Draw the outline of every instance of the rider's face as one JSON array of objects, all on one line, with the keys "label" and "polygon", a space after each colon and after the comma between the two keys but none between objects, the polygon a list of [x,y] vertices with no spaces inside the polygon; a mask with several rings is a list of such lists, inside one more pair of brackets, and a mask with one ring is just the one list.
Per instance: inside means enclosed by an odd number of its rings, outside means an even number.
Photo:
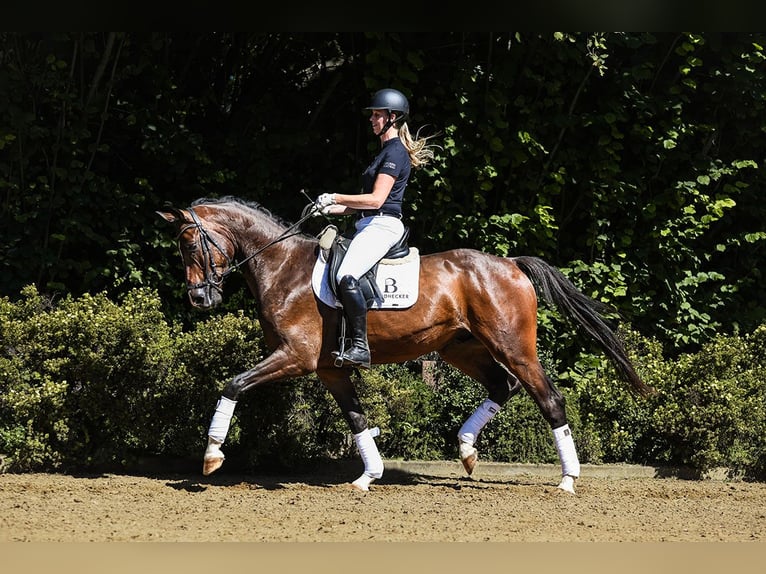
[{"label": "rider's face", "polygon": [[370,114],[369,119],[374,134],[379,136],[388,118],[388,114],[386,110],[380,109],[373,109]]}]

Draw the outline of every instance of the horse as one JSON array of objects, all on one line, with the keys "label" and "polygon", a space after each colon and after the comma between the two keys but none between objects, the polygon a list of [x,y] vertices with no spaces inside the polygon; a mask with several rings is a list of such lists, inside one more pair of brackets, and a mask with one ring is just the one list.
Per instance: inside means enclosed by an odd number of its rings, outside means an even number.
[{"label": "horse", "polygon": [[[612,308],[581,293],[562,272],[542,259],[534,256],[501,257],[465,247],[432,254],[421,254],[417,301],[407,309],[376,309],[368,311],[368,338],[372,364],[403,363],[433,352],[484,387],[487,396],[460,428],[456,442],[463,467],[470,476],[478,462],[477,436],[497,412],[523,388],[532,397],[551,429],[562,470],[558,489],[574,494],[580,466],[565,408],[565,399],[539,363],[537,352],[537,320],[538,296],[553,305],[595,340],[633,391],[644,396],[654,391],[640,379],[618,334],[606,323]],[[365,492],[383,474],[384,466],[353,383],[354,366],[338,365],[333,356],[343,311],[323,302],[312,287],[312,273],[320,250],[318,238],[296,229],[311,213],[292,226],[256,202],[229,196],[215,199],[201,198],[180,209],[168,204],[156,213],[175,227],[191,306],[206,311],[221,303],[225,278],[239,269],[257,303],[258,316],[269,355],[226,383],[211,419],[201,472],[207,476],[221,467],[225,458],[222,448],[237,401],[242,394],[258,386],[315,373],[336,402],[355,439],[365,470],[350,486]]]}]

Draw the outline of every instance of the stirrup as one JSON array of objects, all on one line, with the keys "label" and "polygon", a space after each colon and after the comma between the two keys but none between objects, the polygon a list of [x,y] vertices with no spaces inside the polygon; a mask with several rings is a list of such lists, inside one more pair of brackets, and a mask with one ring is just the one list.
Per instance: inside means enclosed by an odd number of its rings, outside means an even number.
[{"label": "stirrup", "polygon": [[334,366],[338,368],[342,368],[343,366],[344,360],[340,351],[333,351],[332,354],[335,357],[334,362]]},{"label": "stirrup", "polygon": [[348,356],[345,352],[338,351],[334,351],[332,354],[335,356],[334,365],[339,368],[345,366],[345,362],[350,366],[360,367],[362,368],[369,369],[371,365],[371,358],[366,361],[359,361],[353,358]]}]

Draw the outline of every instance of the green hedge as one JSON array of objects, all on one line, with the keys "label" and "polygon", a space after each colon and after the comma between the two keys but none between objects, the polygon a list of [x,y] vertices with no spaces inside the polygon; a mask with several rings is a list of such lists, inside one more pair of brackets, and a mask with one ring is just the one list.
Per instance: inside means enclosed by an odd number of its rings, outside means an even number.
[{"label": "green hedge", "polygon": [[[227,380],[255,364],[265,353],[258,321],[240,312],[203,316],[189,331],[167,321],[157,292],[145,289],[132,290],[119,302],[110,301],[103,293],[49,302],[30,286],[16,303],[0,298],[0,470],[15,472],[134,467],[145,457],[200,458],[212,410]],[[541,349],[542,360],[567,400],[569,418],[583,463],[617,462],[688,466],[701,472],[725,466],[738,476],[762,478],[766,469],[766,324],[751,334],[717,338],[696,354],[665,358],[659,344],[630,331],[623,335],[640,373],[658,392],[649,398],[634,398],[602,356],[583,354],[577,364],[567,368],[554,364],[551,349]],[[456,431],[485,396],[479,385],[437,359],[428,362],[431,375],[424,381],[421,362],[380,366],[359,374],[356,383],[371,424],[381,428],[379,447],[386,458],[421,459],[456,459]],[[251,390],[240,399],[227,441],[227,452],[247,469],[303,466],[319,460],[357,457],[348,429],[335,403],[314,375]],[[477,440],[483,461],[552,463],[557,461],[550,430],[530,397],[521,392],[494,418]]]}]

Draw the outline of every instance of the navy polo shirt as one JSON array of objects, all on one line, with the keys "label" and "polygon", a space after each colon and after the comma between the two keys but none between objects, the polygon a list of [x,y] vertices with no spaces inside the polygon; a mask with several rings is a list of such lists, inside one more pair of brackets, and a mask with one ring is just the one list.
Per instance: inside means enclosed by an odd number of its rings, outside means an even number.
[{"label": "navy polo shirt", "polygon": [[364,172],[362,176],[363,193],[371,193],[376,176],[381,173],[389,175],[396,179],[387,199],[381,207],[381,211],[402,215],[402,204],[404,193],[411,171],[411,164],[408,152],[400,138],[396,137],[386,141],[378,154]]}]

